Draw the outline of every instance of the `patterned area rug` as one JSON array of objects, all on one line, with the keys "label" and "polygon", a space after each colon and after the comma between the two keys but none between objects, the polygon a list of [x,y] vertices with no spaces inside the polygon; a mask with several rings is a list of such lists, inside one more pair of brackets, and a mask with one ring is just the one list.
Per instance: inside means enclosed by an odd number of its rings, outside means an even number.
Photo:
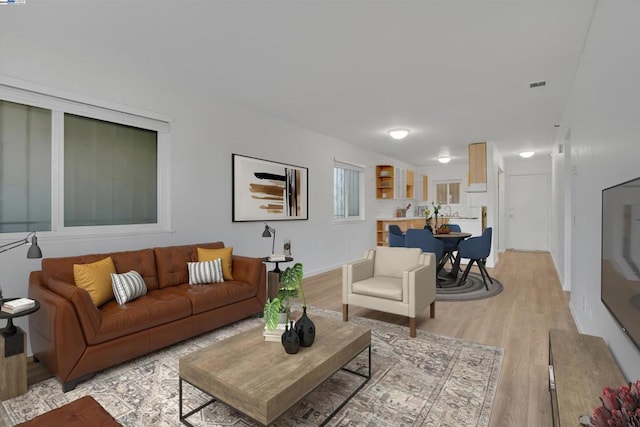
[{"label": "patterned area rug", "polygon": [[[327,424],[333,426],[488,426],[503,355],[503,349],[473,342],[440,336],[419,330],[416,339],[409,338],[408,328],[369,319],[353,317],[350,321],[370,327],[372,331],[372,380]],[[82,383],[73,391],[62,393],[60,384],[53,378],[31,386],[25,395],[1,403],[6,422],[11,426],[86,395],[91,395],[124,426],[179,426],[178,405],[178,358],[198,349],[263,323],[261,318],[251,318],[186,341],[97,374],[92,380]],[[347,373],[338,372],[313,392],[304,398],[275,422],[275,426],[318,425],[363,379]],[[254,422],[226,405],[217,402],[187,419],[196,426],[255,426]],[[184,385],[185,401],[190,408],[206,402],[207,396],[189,385]],[[318,315],[340,318],[340,313],[311,307],[308,311],[311,318]],[[363,372],[367,363],[365,354],[353,360],[348,367]],[[286,354],[283,349],[282,357],[296,357]]]},{"label": "patterned area rug", "polygon": [[470,272],[464,284],[458,285],[458,280],[462,273],[458,274],[458,279],[453,280],[443,268],[438,277],[438,285],[436,289],[436,301],[467,301],[483,299],[495,296],[499,294],[503,291],[503,286],[499,281],[492,277],[493,283],[487,282],[489,289],[487,290],[483,281],[482,276],[478,273]]}]

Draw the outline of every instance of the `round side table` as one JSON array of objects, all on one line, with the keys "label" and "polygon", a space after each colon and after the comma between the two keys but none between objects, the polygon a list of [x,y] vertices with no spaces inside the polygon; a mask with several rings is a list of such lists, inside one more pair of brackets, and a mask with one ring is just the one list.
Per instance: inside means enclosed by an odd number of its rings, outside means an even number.
[{"label": "round side table", "polygon": [[284,260],[272,260],[268,257],[263,257],[262,260],[264,262],[275,263],[275,267],[271,272],[277,273],[281,273],[281,271],[279,268],[279,263],[282,262],[291,262],[294,260],[293,257],[287,257],[286,256]]},{"label": "round side table", "polygon": [[[8,313],[0,310],[0,319],[7,320],[6,326],[0,330],[0,381],[7,387],[0,387],[0,401],[9,399],[24,394],[27,390],[27,381],[26,356],[25,352],[26,344],[26,334],[21,328],[14,325],[13,319],[19,317],[26,316],[35,312],[40,309],[40,303],[35,300],[35,306],[17,313]],[[13,300],[18,298],[3,298],[4,302]]]},{"label": "round side table", "polygon": [[[37,311],[40,307],[40,303],[34,300],[35,302],[35,306],[25,310],[15,313],[10,313],[0,310],[0,319],[4,319],[8,321],[5,328],[0,329],[2,335],[6,337],[14,335],[17,331],[17,327],[14,325],[13,320],[15,318],[20,317],[31,314]],[[15,300],[20,298],[4,298],[0,303],[0,304],[9,301]]]},{"label": "round side table", "polygon": [[274,260],[270,260],[269,257],[263,257],[262,260],[265,263],[275,263],[275,268],[272,270],[267,272],[267,298],[273,299],[277,297],[277,292],[280,286],[280,277],[282,272],[279,268],[279,262],[292,262],[294,257],[285,257],[285,260],[276,261]]}]

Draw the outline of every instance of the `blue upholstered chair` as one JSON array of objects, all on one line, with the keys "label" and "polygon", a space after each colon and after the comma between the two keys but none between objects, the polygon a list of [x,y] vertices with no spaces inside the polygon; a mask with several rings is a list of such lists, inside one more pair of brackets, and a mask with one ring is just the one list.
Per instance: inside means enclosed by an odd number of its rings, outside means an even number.
[{"label": "blue upholstered chair", "polygon": [[388,234],[388,238],[389,246],[392,247],[405,247],[405,237],[402,235],[398,235],[390,233]]},{"label": "blue upholstered chair", "polygon": [[[455,260],[454,252],[458,251],[457,250],[459,240],[455,239],[444,239],[444,257],[451,262],[452,266],[454,264]],[[450,223],[446,225],[448,225],[451,232],[461,232],[461,229],[459,225]],[[442,264],[446,263],[445,259]]]},{"label": "blue upholstered chair", "polygon": [[388,226],[388,241],[390,247],[405,247],[405,235],[402,231],[398,225],[392,224]]},{"label": "blue upholstered chair", "polygon": [[437,273],[442,267],[441,261],[444,255],[444,245],[442,241],[435,238],[430,230],[426,229],[408,229],[405,235],[405,245],[409,248],[420,248],[424,252],[430,252],[435,254],[437,265]]},{"label": "blue upholstered chair", "polygon": [[391,234],[399,235],[404,237],[404,234],[399,226],[394,224],[390,224],[388,227],[388,232]]},{"label": "blue upholstered chair", "polygon": [[470,259],[470,260],[465,270],[458,283],[460,285],[465,282],[472,266],[474,262],[478,265],[486,288],[488,291],[487,277],[491,283],[493,283],[491,278],[488,273],[485,266],[487,257],[489,256],[491,248],[492,232],[492,228],[488,227],[484,231],[481,236],[473,237],[460,242],[458,246],[458,257]]}]

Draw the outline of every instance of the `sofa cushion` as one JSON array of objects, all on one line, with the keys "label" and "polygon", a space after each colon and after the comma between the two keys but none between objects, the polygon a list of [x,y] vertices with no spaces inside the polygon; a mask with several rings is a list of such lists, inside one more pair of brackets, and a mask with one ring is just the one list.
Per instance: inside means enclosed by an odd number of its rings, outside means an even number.
[{"label": "sofa cushion", "polygon": [[234,303],[240,301],[251,298],[256,296],[256,286],[242,282],[234,281],[225,281],[215,286],[192,286],[187,284],[166,288],[166,290],[189,299],[193,308],[193,313],[196,314]]},{"label": "sofa cushion", "polygon": [[385,276],[376,276],[360,281],[352,283],[352,293],[365,295],[392,300],[401,301],[403,296],[402,278],[398,278]]},{"label": "sofa cushion", "polygon": [[224,244],[221,242],[207,243],[189,245],[153,248],[155,256],[159,289],[188,283],[188,271],[187,262],[198,262],[197,251],[198,247],[210,249],[223,248]]},{"label": "sofa cushion", "polygon": [[381,247],[377,247],[375,255],[374,272],[374,276],[387,276],[391,277],[402,278],[402,273],[415,265],[419,264],[420,256],[423,251],[419,248]]},{"label": "sofa cushion", "polygon": [[98,307],[110,300],[114,298],[111,280],[111,274],[116,272],[114,264],[111,257],[108,257],[92,263],[82,264],[73,264],[74,283],[79,287],[86,290],[89,294],[95,306]]},{"label": "sofa cushion", "polygon": [[87,336],[87,343],[91,345],[128,335],[189,316],[192,312],[189,300],[176,294],[161,289],[152,291],[124,305],[119,305],[114,299],[100,307],[100,324],[94,336]]},{"label": "sofa cushion", "polygon": [[117,302],[121,305],[133,300],[147,293],[147,287],[141,275],[135,270],[128,271],[130,272],[119,274],[111,274],[113,293]]},{"label": "sofa cushion", "polygon": [[42,265],[43,283],[48,284],[51,279],[56,279],[68,283],[74,283],[73,265],[91,263],[105,258],[111,255],[117,273],[122,273],[134,270],[140,273],[144,279],[147,286],[148,290],[158,289],[158,281],[157,277],[155,257],[153,249],[143,249],[134,251],[115,252],[110,254],[96,254],[73,256],[69,257],[49,258],[42,259]]},{"label": "sofa cushion", "polygon": [[151,248],[133,251],[116,252],[111,255],[118,273],[124,273],[133,270],[139,273],[143,278],[148,290],[159,289],[156,268],[155,256],[153,251]]},{"label": "sofa cushion", "polygon": [[228,247],[217,249],[209,249],[197,247],[198,259],[200,261],[207,261],[216,259],[221,258],[224,280],[233,280],[232,269],[232,261],[233,247]]},{"label": "sofa cushion", "polygon": [[222,270],[221,259],[217,258],[216,260],[205,261],[201,262],[188,262],[189,284],[206,284],[219,283],[224,281]]}]

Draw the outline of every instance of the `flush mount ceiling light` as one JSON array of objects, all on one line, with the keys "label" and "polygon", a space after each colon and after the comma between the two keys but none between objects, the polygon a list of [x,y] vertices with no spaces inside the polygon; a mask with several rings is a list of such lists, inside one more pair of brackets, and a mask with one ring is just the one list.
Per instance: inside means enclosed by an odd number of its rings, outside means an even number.
[{"label": "flush mount ceiling light", "polygon": [[405,129],[394,129],[389,131],[388,130],[389,135],[394,139],[397,140],[401,140],[405,138],[406,138],[409,133],[409,130]]},{"label": "flush mount ceiling light", "polygon": [[523,158],[529,158],[533,156],[534,154],[534,152],[532,151],[523,151],[518,154]]},{"label": "flush mount ceiling light", "polygon": [[442,157],[438,157],[437,159],[440,163],[445,164],[449,162],[450,162],[451,158],[448,156],[440,156]]}]

